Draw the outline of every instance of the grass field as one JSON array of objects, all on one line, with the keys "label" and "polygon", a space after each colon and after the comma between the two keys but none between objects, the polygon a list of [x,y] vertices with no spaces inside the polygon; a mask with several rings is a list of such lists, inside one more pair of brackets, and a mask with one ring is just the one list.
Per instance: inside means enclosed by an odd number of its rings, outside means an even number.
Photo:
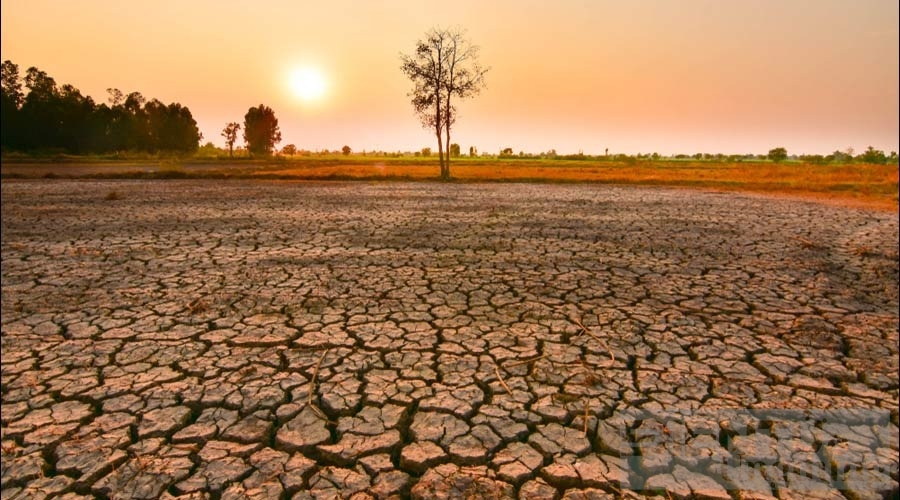
[{"label": "grass field", "polygon": [[[898,165],[846,164],[815,165],[797,162],[742,162],[736,163],[701,161],[639,161],[635,162],[464,158],[451,162],[451,172],[456,182],[572,182],[669,186],[796,196],[825,202],[881,210],[898,211]],[[399,157],[368,157],[353,155],[272,159],[263,161],[247,160],[195,160],[119,161],[73,160],[62,161],[4,160],[0,172],[3,178],[56,177],[113,178],[206,178],[310,180],[403,180],[426,181],[438,179],[437,158]]]}]

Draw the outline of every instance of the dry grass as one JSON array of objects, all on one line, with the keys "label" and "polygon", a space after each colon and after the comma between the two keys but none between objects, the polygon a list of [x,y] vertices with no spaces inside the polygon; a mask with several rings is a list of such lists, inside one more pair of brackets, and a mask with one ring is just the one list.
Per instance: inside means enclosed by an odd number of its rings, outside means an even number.
[{"label": "dry grass", "polygon": [[[582,161],[526,159],[521,160],[473,159],[455,159],[451,164],[452,175],[457,182],[508,182],[593,183],[665,186],[759,193],[770,195],[799,197],[828,203],[890,211],[898,211],[898,165],[843,164],[833,165],[817,165],[794,162],[775,163],[767,162],[651,161],[628,162],[589,160]],[[419,181],[436,180],[438,173],[437,159],[351,157],[344,158],[315,158],[245,162],[185,162],[174,169],[168,164],[102,163],[27,163],[3,162],[2,169],[3,178],[70,177],[117,178],[178,178],[225,179]]]},{"label": "dry grass", "polygon": [[308,393],[307,405],[321,418],[326,421],[329,420],[327,416],[318,406],[315,401],[318,386],[317,385],[317,381],[320,368],[329,350],[327,348],[321,355],[315,365]]},{"label": "dry grass", "polygon": [[[631,165],[614,162],[533,161],[459,163],[452,164],[451,171],[455,180],[483,182],[505,181],[524,182],[577,182],[671,186],[794,196],[860,207],[898,211],[898,170],[896,165],[813,165],[798,163],[788,163],[640,162]],[[260,170],[256,176],[314,179],[395,179],[424,180],[435,178],[437,172],[435,165],[339,164],[335,165],[287,167],[274,170]]]},{"label": "dry grass", "polygon": [[507,384],[502,377],[500,373],[499,368],[496,364],[494,367],[495,376],[496,376],[498,381],[506,391],[508,395],[513,393],[512,392],[510,388]]}]

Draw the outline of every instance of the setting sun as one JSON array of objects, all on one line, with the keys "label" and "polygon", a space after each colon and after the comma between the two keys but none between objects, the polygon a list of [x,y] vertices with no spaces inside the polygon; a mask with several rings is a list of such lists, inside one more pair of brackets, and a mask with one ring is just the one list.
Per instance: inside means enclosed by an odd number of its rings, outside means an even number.
[{"label": "setting sun", "polygon": [[290,87],[295,96],[304,101],[310,102],[319,100],[324,96],[326,89],[326,82],[325,78],[321,72],[314,68],[306,67],[293,70],[290,76]]}]

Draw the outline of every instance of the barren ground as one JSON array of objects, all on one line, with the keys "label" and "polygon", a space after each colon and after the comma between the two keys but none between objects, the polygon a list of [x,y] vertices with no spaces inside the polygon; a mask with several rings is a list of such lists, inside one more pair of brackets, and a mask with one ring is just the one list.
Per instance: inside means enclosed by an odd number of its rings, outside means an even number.
[{"label": "barren ground", "polygon": [[896,213],[871,212],[785,199],[680,190],[579,185],[178,181],[3,180],[2,185],[2,498],[58,495],[121,498],[390,498],[610,498],[658,493],[675,498],[876,498],[898,494],[898,221]]}]

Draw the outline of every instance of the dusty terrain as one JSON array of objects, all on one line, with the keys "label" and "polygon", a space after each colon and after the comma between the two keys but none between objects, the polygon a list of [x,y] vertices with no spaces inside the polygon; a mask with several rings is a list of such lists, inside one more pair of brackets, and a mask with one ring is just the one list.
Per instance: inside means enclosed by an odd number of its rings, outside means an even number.
[{"label": "dusty terrain", "polygon": [[2,187],[2,498],[55,495],[121,498],[404,498],[610,498],[660,494],[674,498],[881,498],[898,492],[898,216],[759,196],[646,188],[520,184],[293,183],[238,181],[167,181],[3,180]]}]

